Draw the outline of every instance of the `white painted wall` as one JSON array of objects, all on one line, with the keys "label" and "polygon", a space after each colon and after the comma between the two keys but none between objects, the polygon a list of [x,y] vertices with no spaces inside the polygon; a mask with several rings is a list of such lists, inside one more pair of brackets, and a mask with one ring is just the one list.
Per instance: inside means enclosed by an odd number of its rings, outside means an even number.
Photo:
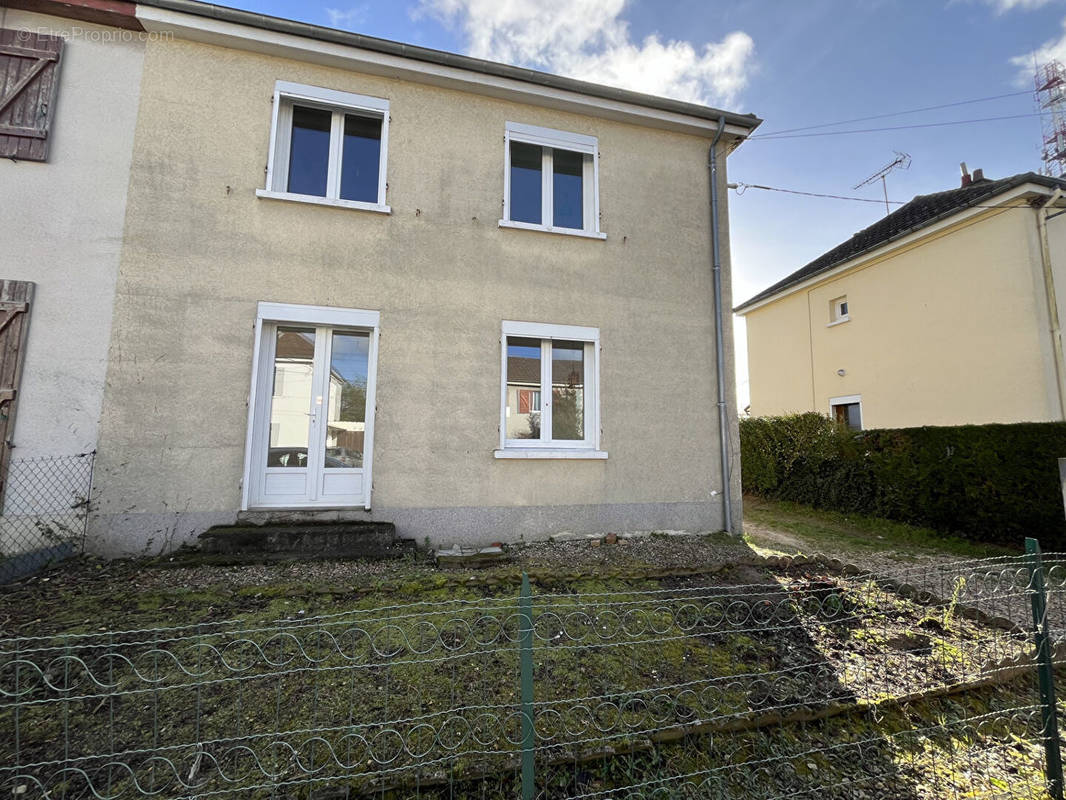
[{"label": "white painted wall", "polygon": [[140,90],[145,35],[13,9],[1,9],[0,26],[64,35],[65,41],[48,162],[0,161],[0,277],[35,282],[36,286],[13,439],[15,459],[78,454],[96,448],[108,353],[111,323]]}]

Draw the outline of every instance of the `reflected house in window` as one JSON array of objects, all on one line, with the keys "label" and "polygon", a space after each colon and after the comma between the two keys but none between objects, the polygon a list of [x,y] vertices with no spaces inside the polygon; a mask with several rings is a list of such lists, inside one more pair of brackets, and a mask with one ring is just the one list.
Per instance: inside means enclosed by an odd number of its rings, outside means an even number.
[{"label": "reflected house in window", "polygon": [[[507,361],[506,373],[507,397],[505,410],[506,440],[529,440],[559,442],[581,441],[585,439],[585,343],[517,337],[506,337]],[[551,399],[551,431],[542,430],[543,409],[542,400],[545,396]],[[542,366],[550,363],[550,386],[546,386]]]},{"label": "reflected house in window", "polygon": [[[316,334],[313,329],[278,328],[276,339],[267,467],[306,467],[308,457],[308,403],[318,404],[319,397],[315,395],[313,381]],[[326,410],[325,462],[327,467],[361,467],[364,447],[366,391],[366,337],[358,334],[345,334],[336,336],[333,345]]]},{"label": "reflected house in window", "polygon": [[271,410],[268,467],[306,467],[307,453],[307,426],[308,400],[312,393],[312,377],[315,334],[313,329],[279,328],[277,335]]},{"label": "reflected house in window", "polygon": [[332,339],[326,431],[326,467],[362,467],[366,424],[367,379],[369,336],[354,332],[334,332]]}]

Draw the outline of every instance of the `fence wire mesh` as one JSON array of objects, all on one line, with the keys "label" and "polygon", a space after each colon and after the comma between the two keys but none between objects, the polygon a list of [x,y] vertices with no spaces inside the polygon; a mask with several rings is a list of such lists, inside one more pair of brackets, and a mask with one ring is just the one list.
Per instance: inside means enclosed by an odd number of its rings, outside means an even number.
[{"label": "fence wire mesh", "polygon": [[[1021,556],[900,570],[891,576],[861,573],[837,562],[771,558],[761,567],[739,565],[716,573],[643,581],[580,581],[561,591],[379,607],[367,603],[343,613],[254,624],[237,620],[163,629],[84,632],[0,640],[0,796],[66,798],[207,797],[644,798],[1047,798],[1045,744],[1056,733],[1045,723],[1035,681],[1032,559]],[[1048,587],[1049,621],[1066,593],[1066,561],[1047,554],[1041,575]],[[521,685],[522,660],[532,665],[531,682]],[[1066,657],[1054,639],[1051,653]]]},{"label": "fence wire mesh", "polygon": [[16,459],[9,461],[3,497],[3,509],[0,515],[0,584],[37,570],[47,564],[81,552],[84,546],[94,459],[94,452],[70,456]]}]

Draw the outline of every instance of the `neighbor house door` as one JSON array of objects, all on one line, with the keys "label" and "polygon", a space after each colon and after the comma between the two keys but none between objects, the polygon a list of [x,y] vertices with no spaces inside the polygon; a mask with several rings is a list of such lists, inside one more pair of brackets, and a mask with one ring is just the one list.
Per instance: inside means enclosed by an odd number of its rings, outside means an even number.
[{"label": "neighbor house door", "polygon": [[257,348],[245,482],[245,508],[369,507],[372,452],[378,312],[261,303],[257,331]]}]

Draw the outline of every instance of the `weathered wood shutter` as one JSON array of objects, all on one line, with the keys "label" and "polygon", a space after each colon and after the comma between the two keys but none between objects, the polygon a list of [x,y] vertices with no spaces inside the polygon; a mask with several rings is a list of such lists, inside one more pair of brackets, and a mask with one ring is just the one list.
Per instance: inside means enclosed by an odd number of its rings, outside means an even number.
[{"label": "weathered wood shutter", "polygon": [[51,126],[54,113],[63,41],[61,37],[35,33],[26,30],[0,29],[0,156],[22,160],[41,161],[47,160]]},{"label": "weathered wood shutter", "polygon": [[0,499],[6,489],[8,469],[12,447],[11,438],[13,433],[18,390],[21,377],[26,338],[28,333],[30,305],[33,297],[34,283],[25,281],[0,280]]}]

